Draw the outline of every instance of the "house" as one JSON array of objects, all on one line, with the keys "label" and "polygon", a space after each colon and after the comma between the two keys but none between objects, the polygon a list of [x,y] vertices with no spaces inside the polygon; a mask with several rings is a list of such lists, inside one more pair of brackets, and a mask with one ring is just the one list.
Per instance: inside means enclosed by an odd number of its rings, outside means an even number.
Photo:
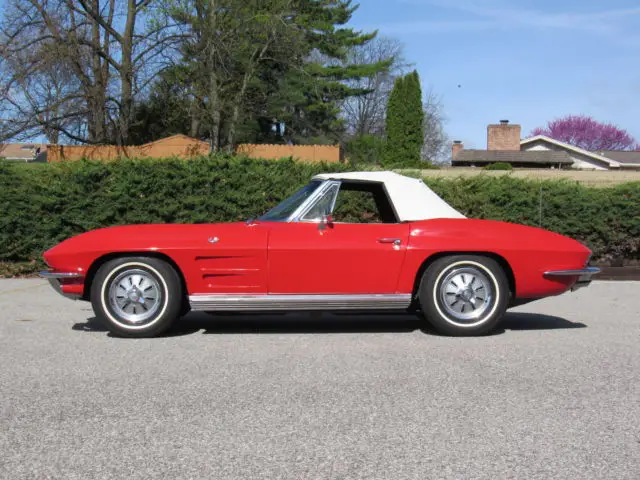
[{"label": "house", "polygon": [[588,151],[542,135],[521,139],[521,125],[510,124],[508,120],[503,120],[498,124],[492,124],[487,127],[487,150],[465,149],[463,144],[457,140],[452,147],[452,166],[457,167],[463,166],[467,167],[482,166],[499,162],[508,163],[517,168],[570,168],[592,170],[640,169],[640,152],[618,151],[602,151],[596,152]]},{"label": "house", "polygon": [[47,151],[48,145],[39,143],[8,143],[6,144],[0,144],[0,157],[9,160],[28,162],[47,162]]}]

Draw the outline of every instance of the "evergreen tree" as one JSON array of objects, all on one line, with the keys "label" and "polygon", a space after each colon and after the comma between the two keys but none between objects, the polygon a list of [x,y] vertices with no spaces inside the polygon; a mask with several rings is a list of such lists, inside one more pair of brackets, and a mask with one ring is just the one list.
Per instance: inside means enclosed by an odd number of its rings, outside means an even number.
[{"label": "evergreen tree", "polygon": [[363,33],[345,27],[357,9],[350,0],[297,0],[295,9],[296,13],[292,20],[305,34],[305,40],[302,47],[304,60],[299,69],[291,69],[284,88],[280,91],[287,99],[290,127],[295,140],[314,139],[335,143],[344,131],[344,123],[340,116],[340,103],[349,97],[371,93],[368,89],[350,87],[347,83],[351,80],[372,76],[388,70],[393,60],[389,59],[370,63],[358,64],[345,62],[353,48],[365,45],[376,37],[376,33]]},{"label": "evergreen tree", "polygon": [[424,113],[422,106],[422,95],[419,77],[416,70],[409,74],[396,80],[389,98],[386,121],[386,133],[387,139],[383,161],[384,167],[407,167],[419,165],[424,139],[423,135]]},{"label": "evergreen tree", "polygon": [[[139,122],[135,138],[157,137],[164,130],[182,123],[184,131],[211,141],[213,151],[219,148],[231,149],[234,143],[251,142],[338,143],[345,126],[340,116],[340,105],[346,98],[367,93],[371,90],[348,87],[349,80],[375,75],[389,69],[390,60],[361,64],[347,64],[343,62],[352,48],[369,43],[377,33],[363,33],[346,27],[357,7],[349,0],[220,0],[169,0],[166,14],[186,32],[181,38],[181,59],[161,76],[148,102],[137,112],[143,116],[149,111],[160,113],[165,105],[173,105],[177,95],[183,97],[184,108],[173,109],[171,116],[177,122],[169,122],[160,114],[151,122]],[[192,119],[183,120],[184,112]]]}]

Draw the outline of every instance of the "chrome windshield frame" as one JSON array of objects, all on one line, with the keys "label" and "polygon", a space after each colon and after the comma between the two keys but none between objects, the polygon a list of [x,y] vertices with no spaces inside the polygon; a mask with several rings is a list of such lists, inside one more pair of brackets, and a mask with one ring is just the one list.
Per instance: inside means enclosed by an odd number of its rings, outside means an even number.
[{"label": "chrome windshield frame", "polygon": [[320,219],[312,220],[305,220],[304,218],[316,205],[316,204],[324,199],[326,193],[337,185],[337,189],[333,199],[328,213],[331,213],[335,207],[335,204],[340,187],[341,182],[334,180],[325,180],[316,190],[313,195],[309,197],[289,219],[290,222],[319,223]]},{"label": "chrome windshield frame", "polygon": [[[290,215],[286,222],[290,223],[295,222],[314,223],[318,223],[318,221],[303,220],[304,215],[315,206],[318,201],[323,198],[325,192],[335,185],[338,185],[338,192],[341,182],[336,180],[324,180],[312,194]],[[337,193],[332,202],[331,211],[333,211],[337,197]]]}]

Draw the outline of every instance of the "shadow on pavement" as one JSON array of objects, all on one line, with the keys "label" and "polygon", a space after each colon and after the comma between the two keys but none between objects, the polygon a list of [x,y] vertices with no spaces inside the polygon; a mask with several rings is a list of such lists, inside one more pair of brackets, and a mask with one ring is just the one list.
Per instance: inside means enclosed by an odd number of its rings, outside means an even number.
[{"label": "shadow on pavement", "polygon": [[519,312],[508,312],[499,326],[500,329],[517,331],[536,330],[574,329],[577,328],[586,328],[587,326],[582,323],[569,321],[563,318],[549,315],[529,313]]},{"label": "shadow on pavement", "polygon": [[[192,312],[175,323],[162,337],[173,337],[193,334],[202,331],[203,334],[329,334],[378,333],[406,333],[419,330],[428,335],[439,335],[417,315],[404,313],[372,314],[337,314],[311,313],[267,314],[219,314],[211,315],[199,312]],[[573,322],[559,317],[533,313],[507,312],[502,322],[491,335],[503,334],[506,330],[517,331],[547,330],[585,328],[586,324]],[[72,330],[90,332],[104,332],[109,331],[93,316],[87,322],[74,324]]]},{"label": "shadow on pavement", "polygon": [[92,317],[87,319],[86,323],[77,323],[72,326],[72,330],[78,331],[93,332],[106,332],[109,330],[103,326],[95,317]]}]

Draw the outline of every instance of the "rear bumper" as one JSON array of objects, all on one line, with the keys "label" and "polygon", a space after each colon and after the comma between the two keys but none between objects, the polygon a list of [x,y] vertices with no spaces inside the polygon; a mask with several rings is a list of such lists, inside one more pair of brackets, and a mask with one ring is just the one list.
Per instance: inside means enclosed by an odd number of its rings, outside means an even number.
[{"label": "rear bumper", "polygon": [[70,272],[60,272],[42,271],[38,273],[40,277],[47,279],[54,290],[64,297],[76,300],[81,296],[78,294],[65,293],[62,289],[62,285],[61,281],[67,279],[78,279],[83,277],[83,275],[78,273]]},{"label": "rear bumper", "polygon": [[577,281],[575,283],[570,290],[574,291],[587,286],[592,282],[592,276],[598,274],[600,271],[600,269],[596,267],[587,267],[579,270],[568,270],[548,271],[544,273],[544,276],[549,277],[577,277]]}]

